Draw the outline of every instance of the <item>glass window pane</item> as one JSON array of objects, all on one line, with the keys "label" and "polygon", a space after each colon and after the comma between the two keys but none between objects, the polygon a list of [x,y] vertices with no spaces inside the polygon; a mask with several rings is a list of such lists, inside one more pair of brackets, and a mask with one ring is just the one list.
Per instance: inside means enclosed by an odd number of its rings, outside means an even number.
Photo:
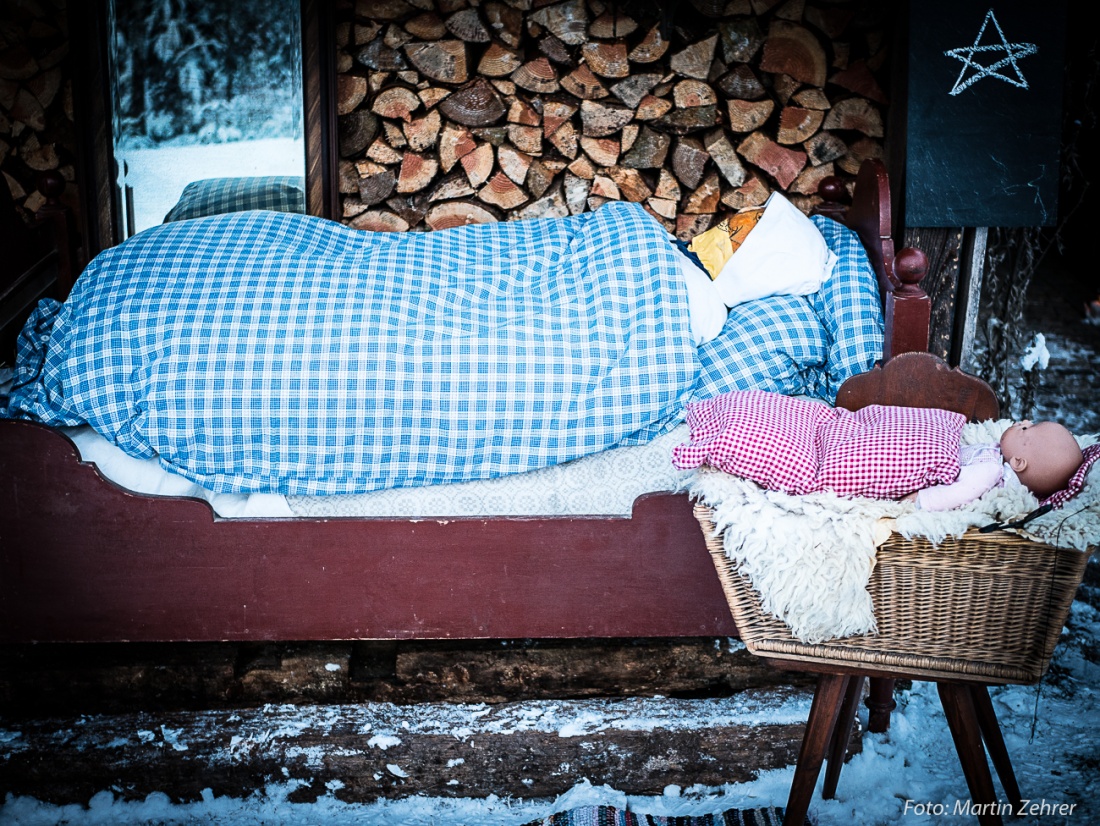
[{"label": "glass window pane", "polygon": [[111,47],[115,154],[127,236],[167,220],[249,208],[269,208],[305,212],[300,11],[298,0],[113,0]]}]

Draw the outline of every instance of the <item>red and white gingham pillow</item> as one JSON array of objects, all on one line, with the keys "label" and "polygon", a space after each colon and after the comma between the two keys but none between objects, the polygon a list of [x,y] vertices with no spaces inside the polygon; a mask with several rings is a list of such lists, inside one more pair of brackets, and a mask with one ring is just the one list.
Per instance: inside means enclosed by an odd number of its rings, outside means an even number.
[{"label": "red and white gingham pillow", "polygon": [[840,409],[836,418],[823,426],[819,432],[820,474],[821,489],[831,490],[844,497],[861,496],[880,498],[897,498],[926,487],[953,482],[958,477],[960,435],[967,418],[961,414],[945,410],[876,405],[872,405],[855,412]]},{"label": "red and white gingham pillow", "polygon": [[691,440],[672,449],[673,465],[684,470],[706,464],[729,473],[748,478],[769,489],[800,495],[829,489],[844,497],[861,496],[897,498],[925,486],[953,482],[959,471],[959,440],[965,416],[945,410],[874,406],[855,412],[764,391],[730,392],[687,406],[687,420],[691,430]]},{"label": "red and white gingham pillow", "polygon": [[835,417],[835,410],[823,404],[763,391],[733,391],[687,405],[686,418],[691,431],[690,441],[675,447],[672,452],[673,465],[681,469],[690,469],[705,464],[731,474],[749,478],[769,489],[801,494],[818,490],[816,436],[819,425]]}]

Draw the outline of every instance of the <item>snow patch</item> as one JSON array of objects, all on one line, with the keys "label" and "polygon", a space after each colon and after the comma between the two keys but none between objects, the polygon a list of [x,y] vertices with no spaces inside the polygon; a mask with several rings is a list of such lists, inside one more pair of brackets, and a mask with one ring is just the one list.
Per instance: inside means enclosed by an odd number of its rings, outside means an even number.
[{"label": "snow patch", "polygon": [[378,748],[384,751],[391,747],[399,745],[402,743],[401,739],[392,735],[378,734],[371,737],[368,741],[368,745],[375,748]]},{"label": "snow patch", "polygon": [[1044,334],[1040,333],[1036,333],[1032,342],[1021,358],[1020,363],[1022,369],[1026,372],[1038,367],[1040,369],[1048,369],[1050,358],[1050,353],[1046,345],[1046,340]]}]

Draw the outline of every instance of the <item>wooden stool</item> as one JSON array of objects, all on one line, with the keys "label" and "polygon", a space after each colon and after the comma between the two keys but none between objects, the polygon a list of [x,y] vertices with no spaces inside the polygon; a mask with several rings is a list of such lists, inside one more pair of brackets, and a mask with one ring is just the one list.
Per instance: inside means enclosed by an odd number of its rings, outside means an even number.
[{"label": "wooden stool", "polygon": [[[823,762],[828,761],[822,793],[824,799],[834,798],[865,678],[889,676],[878,672],[839,668],[828,670],[802,667],[797,670],[820,673],[786,808],[784,825],[804,823],[813,791]],[[980,824],[984,826],[1000,826],[1003,822],[998,810],[991,773],[985,756],[987,750],[1014,811],[1022,814],[1021,794],[985,683],[962,680],[938,680],[937,688]],[[775,666],[790,669],[791,663],[780,660],[768,660]]]}]

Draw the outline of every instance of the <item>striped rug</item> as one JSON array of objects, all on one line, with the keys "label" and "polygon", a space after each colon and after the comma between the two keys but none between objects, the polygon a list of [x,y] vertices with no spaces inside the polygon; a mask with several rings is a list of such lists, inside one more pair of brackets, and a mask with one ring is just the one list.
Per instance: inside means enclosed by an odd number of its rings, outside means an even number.
[{"label": "striped rug", "polygon": [[720,813],[694,816],[660,816],[636,813],[609,806],[589,806],[556,813],[540,820],[531,822],[525,826],[781,826],[784,812],[783,808],[768,808],[737,810],[728,810]]}]

